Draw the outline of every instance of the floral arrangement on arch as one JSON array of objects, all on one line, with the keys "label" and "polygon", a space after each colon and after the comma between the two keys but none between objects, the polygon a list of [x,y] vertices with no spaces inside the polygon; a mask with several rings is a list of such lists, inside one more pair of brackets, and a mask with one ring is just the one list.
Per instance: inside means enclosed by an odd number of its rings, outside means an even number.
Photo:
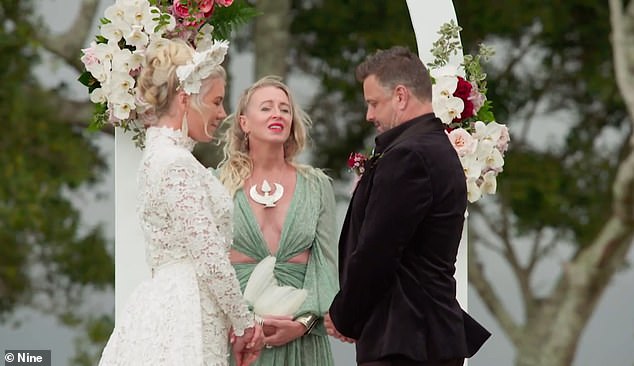
[{"label": "floral arrangement on arch", "polygon": [[87,70],[80,75],[79,81],[88,87],[91,102],[96,103],[96,111],[88,129],[97,130],[108,124],[134,132],[133,139],[138,146],[143,147],[145,131],[143,120],[149,117],[147,104],[137,96],[135,91],[136,77],[140,73],[144,60],[145,51],[151,43],[177,38],[187,41],[198,51],[216,52],[224,54],[228,45],[227,39],[232,29],[256,15],[255,9],[242,0],[208,0],[116,0],[114,4],[107,8],[101,20],[100,30],[95,39],[88,48],[82,50],[83,54],[81,60]]},{"label": "floral arrangement on arch", "polygon": [[504,168],[504,154],[508,148],[510,137],[506,126],[495,121],[491,103],[486,97],[486,74],[482,71],[481,61],[487,61],[494,53],[492,48],[481,44],[477,55],[464,55],[464,61],[458,68],[448,64],[449,57],[462,49],[458,33],[463,29],[453,21],[442,25],[438,33],[440,37],[433,45],[431,52],[435,59],[428,65],[433,82],[432,89],[432,101],[434,113],[446,126],[446,132],[459,157],[465,172],[469,202],[476,202],[484,195],[497,193],[497,176]]}]

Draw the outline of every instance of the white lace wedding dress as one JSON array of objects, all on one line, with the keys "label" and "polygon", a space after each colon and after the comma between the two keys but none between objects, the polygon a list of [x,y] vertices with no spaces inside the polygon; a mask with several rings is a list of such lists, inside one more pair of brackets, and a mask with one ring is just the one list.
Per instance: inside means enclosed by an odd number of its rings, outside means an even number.
[{"label": "white lace wedding dress", "polygon": [[121,365],[139,366],[143,365],[224,366],[228,364],[228,334],[231,327],[240,336],[247,327],[253,326],[254,318],[242,297],[239,284],[228,257],[232,236],[232,200],[219,181],[190,154],[195,142],[170,128],[149,127],[146,136],[146,146],[139,170],[139,191],[138,214],[145,237],[147,262],[152,269],[152,278],[142,283],[132,294],[102,354],[100,366]]}]

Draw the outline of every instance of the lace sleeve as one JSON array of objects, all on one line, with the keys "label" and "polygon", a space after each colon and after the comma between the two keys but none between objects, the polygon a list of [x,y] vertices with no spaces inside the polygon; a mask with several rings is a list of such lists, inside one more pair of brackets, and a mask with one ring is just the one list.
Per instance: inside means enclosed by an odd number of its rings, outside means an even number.
[{"label": "lace sleeve", "polygon": [[243,335],[245,329],[254,325],[254,318],[242,296],[239,283],[234,270],[229,261],[228,251],[230,238],[224,238],[219,229],[219,225],[212,215],[211,197],[207,197],[205,188],[202,183],[204,178],[199,175],[200,170],[185,164],[172,164],[163,176],[163,193],[177,228],[187,240],[188,250],[194,263],[197,275],[201,283],[206,283],[222,310],[230,318],[235,334],[239,336]]}]

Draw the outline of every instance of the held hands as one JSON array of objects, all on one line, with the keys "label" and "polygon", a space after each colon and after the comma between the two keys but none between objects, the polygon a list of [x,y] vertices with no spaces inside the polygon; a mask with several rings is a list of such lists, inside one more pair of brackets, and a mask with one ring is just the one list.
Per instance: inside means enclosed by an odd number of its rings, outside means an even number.
[{"label": "held hands", "polygon": [[324,324],[326,328],[328,335],[329,335],[338,339],[343,342],[350,343],[354,343],[355,341],[354,339],[343,336],[335,327],[334,324],[331,319],[329,313],[326,313],[324,317]]},{"label": "held hands", "polygon": [[254,362],[259,355],[261,350],[264,345],[264,336],[262,327],[258,322],[252,327],[245,329],[243,336],[236,336],[231,329],[230,336],[230,341],[232,345],[232,351],[234,355],[236,363],[236,366],[247,366]]},{"label": "held hands", "polygon": [[265,336],[264,343],[269,347],[276,346],[281,346],[303,336],[307,329],[304,325],[296,321],[295,322],[291,316],[266,316],[264,319],[264,323],[263,327]]}]

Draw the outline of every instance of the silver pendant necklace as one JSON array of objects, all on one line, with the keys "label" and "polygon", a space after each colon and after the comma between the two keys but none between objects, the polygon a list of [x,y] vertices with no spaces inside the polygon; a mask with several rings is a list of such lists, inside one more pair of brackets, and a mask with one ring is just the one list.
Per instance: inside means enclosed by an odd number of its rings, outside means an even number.
[{"label": "silver pendant necklace", "polygon": [[249,191],[250,197],[257,203],[264,205],[265,208],[273,207],[277,206],[275,204],[281,199],[284,193],[284,187],[278,183],[274,183],[275,188],[272,192],[271,187],[266,179],[262,183],[260,189],[263,193],[263,195],[259,193],[256,188],[257,186],[256,184],[252,185]]}]

